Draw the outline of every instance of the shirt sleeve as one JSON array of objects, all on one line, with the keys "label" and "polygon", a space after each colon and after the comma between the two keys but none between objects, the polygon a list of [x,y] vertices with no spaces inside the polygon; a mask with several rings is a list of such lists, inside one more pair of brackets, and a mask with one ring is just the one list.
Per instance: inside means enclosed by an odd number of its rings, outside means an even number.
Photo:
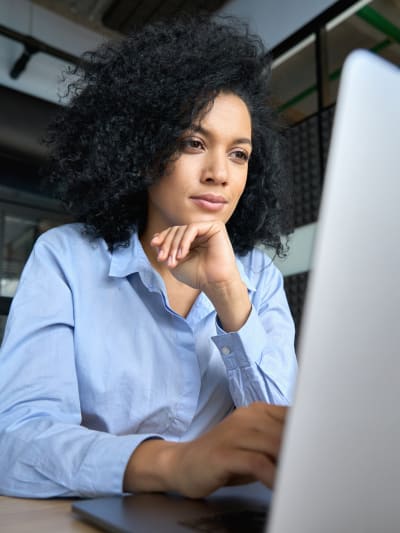
[{"label": "shirt sleeve", "polygon": [[252,307],[251,312],[245,324],[236,332],[225,332],[216,319],[216,327],[217,335],[212,338],[220,353],[226,368],[230,391],[234,402],[237,407],[249,404],[256,401],[265,401],[272,404],[288,405],[292,402],[297,371],[297,362],[294,347],[294,325],[287,301],[283,286],[283,279],[279,270],[272,264],[265,271],[252,298]]},{"label": "shirt sleeve", "polygon": [[124,472],[128,461],[136,446],[144,440],[158,435],[129,435],[119,436],[82,427],[78,380],[75,367],[74,342],[74,320],[73,297],[64,271],[51,249],[39,239],[23,272],[18,290],[12,304],[0,356],[0,493],[13,496],[28,497],[39,497],[93,496],[122,493]]}]

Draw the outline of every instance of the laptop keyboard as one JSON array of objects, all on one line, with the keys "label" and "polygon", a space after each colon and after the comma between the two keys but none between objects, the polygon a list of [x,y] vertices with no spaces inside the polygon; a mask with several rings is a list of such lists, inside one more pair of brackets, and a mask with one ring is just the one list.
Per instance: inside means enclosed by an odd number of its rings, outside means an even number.
[{"label": "laptop keyboard", "polygon": [[241,511],[229,511],[212,515],[194,520],[180,521],[179,524],[198,532],[215,533],[263,533],[265,527],[266,511],[243,510]]}]

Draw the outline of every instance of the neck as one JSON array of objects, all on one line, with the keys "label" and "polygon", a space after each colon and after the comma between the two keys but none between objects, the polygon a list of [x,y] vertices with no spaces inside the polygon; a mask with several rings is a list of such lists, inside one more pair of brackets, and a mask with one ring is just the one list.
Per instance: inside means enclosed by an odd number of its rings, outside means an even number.
[{"label": "neck", "polygon": [[166,266],[162,264],[157,261],[157,250],[150,245],[151,236],[150,238],[146,230],[142,235],[139,236],[139,239],[142,245],[144,251],[149,261],[154,269],[160,273],[164,277],[165,270],[168,270]]},{"label": "neck", "polygon": [[168,227],[164,222],[155,217],[148,213],[147,222],[143,232],[139,235],[139,239],[142,245],[144,251],[152,266],[164,279],[168,278],[168,275],[171,276],[170,270],[168,268],[165,263],[159,263],[157,260],[157,249],[152,247],[150,244],[151,240],[155,234],[155,233],[159,233]]}]

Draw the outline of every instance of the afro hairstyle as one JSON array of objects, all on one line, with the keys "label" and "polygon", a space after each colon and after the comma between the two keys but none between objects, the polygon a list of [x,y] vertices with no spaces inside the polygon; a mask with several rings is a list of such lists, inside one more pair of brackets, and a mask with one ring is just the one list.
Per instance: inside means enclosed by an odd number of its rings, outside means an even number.
[{"label": "afro hairstyle", "polygon": [[290,184],[284,154],[283,129],[269,101],[271,59],[260,38],[250,33],[246,24],[234,18],[212,18],[208,16],[181,16],[177,18],[149,24],[119,40],[105,43],[95,51],[84,54],[81,63],[68,74],[73,74],[67,90],[68,102],[57,115],[50,126],[46,142],[50,148],[49,164],[46,171],[55,193],[75,220],[83,223],[87,234],[94,238],[103,237],[111,251],[116,247],[127,245],[134,231],[142,232],[146,225],[148,187],[163,177],[167,164],[179,155],[181,136],[208,110],[219,93],[234,93],[246,103],[251,117],[253,150],[250,158],[246,186],[234,213],[227,223],[227,229],[235,252],[242,256],[259,243],[274,249],[277,255],[286,255],[286,242],[281,238],[292,230]]}]

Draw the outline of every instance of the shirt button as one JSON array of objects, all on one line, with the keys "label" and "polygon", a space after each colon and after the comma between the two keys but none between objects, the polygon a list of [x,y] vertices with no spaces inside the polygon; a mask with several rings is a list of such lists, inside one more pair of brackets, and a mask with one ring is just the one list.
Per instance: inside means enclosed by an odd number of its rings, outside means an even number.
[{"label": "shirt button", "polygon": [[231,349],[227,346],[223,346],[221,350],[222,354],[226,356],[227,354],[228,356],[231,352]]}]

